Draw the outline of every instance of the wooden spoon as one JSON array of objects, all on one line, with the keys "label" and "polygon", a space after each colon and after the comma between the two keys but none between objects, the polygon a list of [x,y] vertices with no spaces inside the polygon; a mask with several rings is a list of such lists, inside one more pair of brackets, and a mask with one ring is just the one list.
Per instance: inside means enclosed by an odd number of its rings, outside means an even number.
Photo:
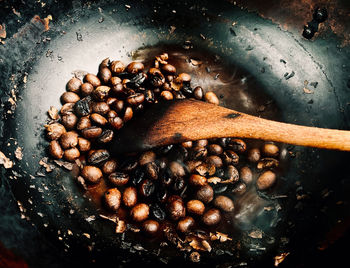
[{"label": "wooden spoon", "polygon": [[118,133],[112,145],[112,149],[114,153],[120,153],[141,151],[150,149],[154,147],[178,143],[191,140],[205,139],[225,137],[234,137],[258,139],[273,141],[297,145],[337,150],[350,151],[350,131],[318,128],[295,125],[268,120],[242,113],[212,104],[191,99],[184,100],[168,101],[153,105],[140,116],[127,123]]}]

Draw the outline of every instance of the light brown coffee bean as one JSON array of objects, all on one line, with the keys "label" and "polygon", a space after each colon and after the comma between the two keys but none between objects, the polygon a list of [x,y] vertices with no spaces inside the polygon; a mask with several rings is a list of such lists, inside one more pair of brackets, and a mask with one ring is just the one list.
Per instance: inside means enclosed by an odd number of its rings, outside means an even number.
[{"label": "light brown coffee bean", "polygon": [[130,214],[132,219],[137,222],[139,222],[143,221],[147,219],[149,215],[149,207],[147,204],[141,203],[136,205],[131,209],[131,210]]},{"label": "light brown coffee bean", "polygon": [[80,99],[79,95],[73,92],[64,92],[61,96],[61,101],[64,103],[75,103],[80,100]]},{"label": "light brown coffee bean", "polygon": [[277,157],[279,153],[279,148],[274,144],[267,143],[266,145],[265,143],[262,149],[262,151],[265,156],[272,157]]},{"label": "light brown coffee bean", "polygon": [[270,171],[265,171],[265,172],[261,174],[258,178],[256,182],[257,189],[260,190],[266,190],[272,186],[276,181],[276,175],[274,172]]},{"label": "light brown coffee bean", "polygon": [[127,207],[132,207],[136,205],[137,203],[137,189],[134,187],[130,186],[125,189],[123,193],[123,204]]},{"label": "light brown coffee bean", "polygon": [[219,210],[217,209],[210,209],[206,212],[205,212],[202,218],[204,224],[210,226],[212,226],[218,224],[221,220],[221,215]]},{"label": "light brown coffee bean", "polygon": [[111,188],[106,191],[104,195],[104,199],[106,204],[109,209],[115,212],[118,210],[121,204],[121,195],[120,191],[116,188]]},{"label": "light brown coffee bean", "polygon": [[177,226],[177,230],[183,233],[187,233],[187,232],[191,231],[192,227],[195,225],[195,221],[192,217],[188,216],[184,217],[184,218],[179,220]]},{"label": "light brown coffee bean", "polygon": [[234,210],[234,205],[233,201],[229,198],[225,196],[221,195],[220,195],[216,197],[213,202],[214,206],[215,206],[220,209],[226,212],[230,212]]},{"label": "light brown coffee bean", "polygon": [[214,105],[219,105],[219,100],[215,93],[211,91],[207,91],[209,92],[206,92],[204,96],[204,100],[209,103],[216,104]]},{"label": "light brown coffee bean", "polygon": [[49,151],[52,157],[56,158],[57,159],[61,159],[63,156],[64,152],[61,147],[58,141],[57,140],[53,140],[52,142],[51,140],[49,147]]},{"label": "light brown coffee bean", "polygon": [[193,214],[197,215],[201,215],[203,214],[205,210],[205,206],[201,201],[197,200],[191,200],[187,202],[187,212]]},{"label": "light brown coffee bean", "polygon": [[240,171],[240,177],[243,182],[248,185],[252,182],[253,178],[253,174],[250,168],[246,166],[244,167],[242,167]]},{"label": "light brown coffee bean", "polygon": [[64,151],[64,153],[63,157],[68,161],[73,161],[78,158],[80,157],[80,153],[78,149],[74,147],[75,148],[71,148]]},{"label": "light brown coffee bean", "polygon": [[91,142],[88,140],[84,138],[80,137],[78,137],[78,146],[80,151],[82,152],[86,152],[90,150],[91,148]]},{"label": "light brown coffee bean", "polygon": [[68,81],[68,82],[66,87],[68,91],[76,93],[79,93],[81,85],[82,85],[82,81],[78,78],[74,77],[72,78]]},{"label": "light brown coffee bean", "polygon": [[84,82],[90,83],[92,86],[96,88],[97,87],[101,85],[101,81],[100,80],[96,75],[90,73],[88,74],[84,77]]},{"label": "light brown coffee bean", "polygon": [[101,170],[98,168],[94,166],[86,166],[82,169],[81,174],[81,176],[87,181],[94,184],[98,183],[102,178],[103,175]]},{"label": "light brown coffee bean", "polygon": [[60,143],[63,149],[68,149],[77,146],[78,142],[78,134],[74,131],[68,131],[70,132],[63,133],[60,138]]}]

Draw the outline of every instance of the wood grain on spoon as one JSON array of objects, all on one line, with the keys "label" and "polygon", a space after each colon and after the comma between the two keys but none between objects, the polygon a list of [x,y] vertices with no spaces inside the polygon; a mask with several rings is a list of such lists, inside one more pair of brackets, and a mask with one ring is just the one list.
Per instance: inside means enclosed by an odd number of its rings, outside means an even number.
[{"label": "wood grain on spoon", "polygon": [[133,152],[147,150],[154,147],[178,143],[191,140],[205,139],[227,137],[236,137],[267,140],[297,145],[337,150],[350,151],[350,131],[327,129],[289,124],[260,118],[242,113],[219,106],[199,101],[186,99],[184,100],[170,101],[154,105],[148,109],[139,117],[126,124],[119,132],[113,144],[113,149],[114,153]]}]

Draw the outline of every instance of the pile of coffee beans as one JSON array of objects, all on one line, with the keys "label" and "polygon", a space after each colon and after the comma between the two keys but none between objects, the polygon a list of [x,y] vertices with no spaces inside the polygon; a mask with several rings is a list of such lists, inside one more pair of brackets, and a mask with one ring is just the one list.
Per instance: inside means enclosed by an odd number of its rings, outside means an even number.
[{"label": "pile of coffee beans", "polygon": [[87,190],[97,187],[103,182],[108,187],[101,198],[106,209],[128,222],[138,225],[145,234],[152,236],[162,233],[164,224],[172,224],[174,230],[180,234],[185,234],[196,228],[205,230],[219,228],[221,222],[225,220],[225,215],[235,213],[235,201],[252,188],[262,191],[269,190],[276,182],[276,175],[274,171],[278,166],[279,147],[272,143],[264,143],[259,146],[252,146],[237,138],[220,138],[205,140],[189,141],[129,155],[113,155],[109,148],[116,132],[135,116],[142,116],[144,109],[161,101],[170,101],[176,99],[193,98],[219,105],[219,99],[213,91],[204,91],[202,87],[191,85],[191,75],[187,73],[178,73],[175,66],[168,63],[168,55],[165,53],[155,58],[153,66],[146,70],[142,62],[132,62],[126,65],[120,61],[103,60],[99,66],[98,74],[86,74],[83,81],[75,77],[67,82],[67,91],[61,95],[62,106],[56,119],[46,126],[47,135],[50,140],[49,152],[53,159],[63,159],[77,163],[80,169],[79,179],[87,185]]}]

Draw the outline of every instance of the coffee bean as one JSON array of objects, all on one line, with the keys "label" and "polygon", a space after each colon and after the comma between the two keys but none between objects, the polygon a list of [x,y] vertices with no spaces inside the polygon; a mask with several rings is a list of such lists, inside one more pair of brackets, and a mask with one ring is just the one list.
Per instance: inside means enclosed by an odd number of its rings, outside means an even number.
[{"label": "coffee bean", "polygon": [[61,101],[64,103],[75,103],[80,100],[80,99],[79,95],[73,92],[64,92],[61,96]]},{"label": "coffee bean", "polygon": [[119,186],[126,185],[128,182],[130,177],[129,176],[127,173],[119,172],[112,172],[108,177],[109,181],[114,185]]},{"label": "coffee bean", "polygon": [[191,200],[187,202],[187,209],[188,213],[194,214],[197,215],[201,215],[203,214],[205,210],[205,206],[201,201],[197,200]]},{"label": "coffee bean", "polygon": [[82,81],[79,79],[75,77],[71,78],[68,82],[66,87],[68,91],[76,93],[79,93],[81,85],[82,85]]},{"label": "coffee bean", "polygon": [[106,59],[103,59],[99,65],[99,71],[104,68],[108,68],[110,64],[110,59],[108,58],[104,58]]},{"label": "coffee bean", "polygon": [[105,149],[98,149],[100,150],[96,150],[90,155],[89,156],[87,160],[88,162],[89,163],[93,165],[98,165],[107,160],[110,158],[110,153]]},{"label": "coffee bean", "polygon": [[91,142],[88,140],[84,138],[80,137],[78,137],[78,145],[80,152],[86,152],[90,150],[91,148]]},{"label": "coffee bean", "polygon": [[191,75],[190,75],[186,73],[181,73],[178,75],[178,79],[179,77],[180,81],[185,82],[190,82],[191,80]]},{"label": "coffee bean", "polygon": [[60,143],[63,149],[68,149],[77,146],[78,142],[78,134],[74,131],[68,131],[70,132],[63,133],[60,138]]},{"label": "coffee bean", "polygon": [[90,83],[92,86],[96,88],[97,87],[101,85],[101,81],[100,80],[96,75],[90,73],[88,74],[84,77],[84,82]]},{"label": "coffee bean", "polygon": [[208,184],[206,185],[200,186],[200,188],[196,191],[195,195],[196,199],[197,199],[207,204],[208,203],[209,203],[213,200],[214,194],[213,188],[209,185]]},{"label": "coffee bean", "polygon": [[161,92],[161,96],[163,100],[173,100],[174,96],[173,95],[170,91],[165,90]]},{"label": "coffee bean", "polygon": [[86,82],[82,84],[80,88],[81,93],[83,96],[87,96],[91,94],[92,93],[94,89],[93,85],[87,82]]},{"label": "coffee bean", "polygon": [[205,212],[202,219],[204,224],[210,226],[211,226],[215,225],[219,223],[221,219],[221,215],[219,210],[217,209],[210,209],[206,212]]},{"label": "coffee bean", "polygon": [[166,168],[164,172],[162,174],[160,178],[160,180],[162,184],[162,185],[167,186],[171,185],[173,182],[173,177],[172,173],[169,168]]},{"label": "coffee bean", "polygon": [[231,141],[231,138],[219,138],[218,142],[220,143],[218,144],[225,148],[225,146],[226,148]]},{"label": "coffee bean", "polygon": [[92,95],[96,101],[103,101],[107,99],[109,92],[111,88],[108,86],[98,86],[94,91],[93,89]]},{"label": "coffee bean", "polygon": [[152,236],[156,235],[159,229],[159,223],[157,221],[153,220],[145,220],[147,221],[143,222],[142,227],[143,231],[148,235]]},{"label": "coffee bean", "polygon": [[220,209],[226,212],[230,212],[234,210],[234,205],[233,201],[229,198],[225,196],[221,195],[220,195],[216,197],[213,202],[214,206],[215,206]]},{"label": "coffee bean", "polygon": [[64,155],[63,156],[67,161],[71,161],[71,162],[78,158],[79,158],[80,154],[79,150],[78,149],[74,147],[75,148],[71,148],[64,151]]},{"label": "coffee bean", "polygon": [[204,100],[209,103],[216,104],[214,105],[219,105],[219,100],[215,93],[211,91],[207,91],[209,92],[206,92],[204,96]]},{"label": "coffee bean", "polygon": [[61,121],[65,128],[69,130],[70,130],[74,129],[77,123],[78,119],[76,115],[72,113],[70,113],[62,116]]},{"label": "coffee bean", "polygon": [[139,159],[139,165],[142,166],[147,164],[148,163],[155,161],[156,158],[156,154],[152,151],[147,151],[143,153],[142,153]]},{"label": "coffee bean", "polygon": [[94,102],[92,105],[92,110],[95,114],[96,113],[103,115],[107,114],[110,110],[110,109],[107,103],[105,102]]},{"label": "coffee bean", "polygon": [[216,169],[215,165],[208,163],[202,163],[195,168],[195,172],[202,176],[211,176],[215,174],[216,170]]},{"label": "coffee bean", "polygon": [[83,130],[83,129],[91,127],[91,122],[89,118],[90,117],[83,116],[85,117],[81,117],[78,122],[77,125],[77,129],[79,130]]},{"label": "coffee bean", "polygon": [[195,98],[198,100],[202,100],[204,96],[204,92],[202,88],[203,87],[198,86],[195,88],[194,89],[193,93]]},{"label": "coffee bean", "polygon": [[212,186],[215,194],[220,194],[226,192],[228,188],[228,185],[226,184],[215,184]]},{"label": "coffee bean", "polygon": [[274,172],[270,171],[265,171],[265,172],[261,174],[258,178],[256,182],[257,189],[260,190],[266,190],[272,186],[276,181],[276,175]]},{"label": "coffee bean", "polygon": [[190,174],[191,173],[192,173],[196,170],[194,169],[203,163],[203,162],[199,160],[192,160],[188,161],[185,163],[186,167]]},{"label": "coffee bean", "polygon": [[150,68],[149,73],[149,81],[152,86],[158,88],[162,86],[165,82],[165,78],[163,74],[161,73],[159,69],[155,68]]},{"label": "coffee bean", "polygon": [[159,171],[159,166],[155,163],[157,162],[147,162],[149,163],[145,164],[145,172],[148,177],[153,180],[157,180],[158,179]]},{"label": "coffee bean", "polygon": [[208,144],[208,140],[206,139],[203,139],[195,141],[195,145],[193,146],[198,147],[206,147]]},{"label": "coffee bean", "polygon": [[118,83],[118,84],[112,86],[111,90],[114,94],[118,96],[122,96],[126,95],[126,93],[124,89],[124,87],[122,83]]},{"label": "coffee bean", "polygon": [[243,182],[248,185],[252,182],[253,178],[253,175],[251,169],[249,167],[245,166],[246,167],[242,167],[240,171],[240,177]]},{"label": "coffee bean", "polygon": [[243,195],[246,191],[247,187],[245,183],[243,182],[238,182],[232,190],[233,193],[239,195]]},{"label": "coffee bean", "polygon": [[117,112],[113,110],[110,110],[107,114],[108,119],[113,118],[118,116]]},{"label": "coffee bean", "polygon": [[260,150],[257,148],[254,148],[250,149],[247,153],[247,157],[248,161],[252,162],[250,163],[255,163],[259,161],[261,156]]},{"label": "coffee bean", "polygon": [[119,74],[123,72],[124,72],[125,68],[125,65],[120,61],[115,61],[111,62],[110,66],[111,70],[113,73],[114,74]]},{"label": "coffee bean", "polygon": [[74,110],[76,115],[80,117],[89,115],[91,113],[92,109],[92,100],[90,96],[86,96],[86,97],[76,102],[74,106]]},{"label": "coffee bean", "polygon": [[183,177],[175,177],[174,182],[172,186],[172,189],[176,192],[180,192],[184,190],[186,186],[186,183]]},{"label": "coffee bean", "polygon": [[57,123],[52,123],[54,124],[47,125],[45,126],[47,133],[48,138],[51,140],[55,140],[59,139],[62,135],[62,134],[66,133],[66,131],[65,127],[61,124]]},{"label": "coffee bean", "polygon": [[212,156],[207,157],[206,162],[210,164],[215,166],[217,168],[221,168],[223,166],[223,162],[221,158],[219,156],[215,155],[210,155]]},{"label": "coffee bean", "polygon": [[246,151],[246,144],[243,140],[239,139],[232,139],[229,144],[228,147],[234,151],[240,153],[242,153]]},{"label": "coffee bean", "polygon": [[153,181],[148,179],[146,179],[142,181],[139,186],[139,193],[144,197],[149,197],[154,193],[155,189],[155,185]]},{"label": "coffee bean", "polygon": [[238,164],[239,160],[239,156],[233,151],[231,150],[227,150],[223,153],[222,157],[223,159],[225,164],[228,165],[234,165]]},{"label": "coffee bean", "polygon": [[208,146],[208,150],[209,154],[214,155],[219,155],[223,153],[223,149],[220,145],[216,144],[211,144]]},{"label": "coffee bean", "polygon": [[114,136],[114,132],[113,131],[109,129],[104,129],[106,130],[103,130],[102,134],[97,138],[97,142],[100,143],[105,144],[111,142]]},{"label": "coffee bean", "polygon": [[266,145],[265,143],[262,149],[262,153],[266,156],[270,157],[274,157],[278,156],[279,152],[279,148],[276,145],[268,143]]},{"label": "coffee bean", "polygon": [[111,188],[105,192],[104,197],[105,202],[108,208],[115,212],[119,209],[121,202],[121,195],[120,191],[116,188]]},{"label": "coffee bean", "polygon": [[102,83],[107,84],[112,76],[112,73],[108,67],[102,67],[104,68],[100,68],[98,75],[98,76],[102,82]]},{"label": "coffee bean", "polygon": [[118,130],[122,128],[124,123],[123,124],[123,120],[119,117],[115,117],[113,118],[109,118],[108,120],[111,126],[116,130]]},{"label": "coffee bean", "polygon": [[187,142],[183,142],[181,145],[185,148],[187,149],[192,148],[193,142],[191,141],[185,141]]},{"label": "coffee bean", "polygon": [[49,147],[49,151],[52,157],[56,158],[57,159],[61,159],[63,156],[64,152],[61,147],[58,141],[57,140],[53,140],[52,142],[51,140]]},{"label": "coffee bean", "polygon": [[120,165],[121,170],[124,172],[130,172],[136,170],[136,169],[138,166],[138,160],[136,158],[132,157],[127,157],[129,158],[124,158]]},{"label": "coffee bean", "polygon": [[169,163],[169,168],[172,174],[172,176],[178,177],[182,177],[186,175],[185,169],[184,169],[183,165],[176,161],[173,161]]},{"label": "coffee bean", "polygon": [[169,215],[172,220],[177,220],[185,216],[186,212],[186,211],[185,207],[181,198],[179,199],[170,201],[167,205],[167,210],[168,208]]},{"label": "coffee bean", "polygon": [[74,105],[76,104],[72,103],[66,103],[61,107],[60,112],[60,114],[63,115],[70,114],[74,112]]},{"label": "coffee bean", "polygon": [[225,173],[225,177],[228,181],[233,182],[237,182],[239,179],[239,173],[238,171],[234,166],[230,165],[228,166],[227,167]]},{"label": "coffee bean", "polygon": [[138,73],[144,70],[144,66],[143,63],[139,62],[131,62],[127,67],[127,72],[133,74]]},{"label": "coffee bean", "polygon": [[123,117],[123,121],[126,122],[132,119],[133,115],[133,111],[131,107],[127,107],[125,110],[124,116]]},{"label": "coffee bean", "polygon": [[166,64],[162,66],[162,71],[164,71],[164,73],[171,74],[176,74],[176,70],[175,66],[174,66],[170,64]]},{"label": "coffee bean", "polygon": [[111,174],[111,173],[115,172],[115,171],[118,166],[118,164],[116,160],[112,159],[108,160],[103,164],[102,168],[102,172],[107,175]]},{"label": "coffee bean", "polygon": [[135,187],[130,186],[130,187],[125,188],[124,192],[123,193],[123,204],[127,207],[132,207],[136,205],[137,203],[137,191]]},{"label": "coffee bean", "polygon": [[192,174],[189,179],[189,184],[193,185],[194,186],[203,186],[207,184],[207,179],[203,176],[196,174]]},{"label": "coffee bean", "polygon": [[93,139],[99,137],[102,133],[102,128],[93,126],[92,127],[84,128],[81,132],[83,136],[84,137],[88,139]]},{"label": "coffee bean", "polygon": [[139,222],[143,221],[147,219],[149,215],[149,207],[147,204],[141,203],[139,204],[138,204],[132,208],[130,213],[131,217],[134,221]]},{"label": "coffee bean", "polygon": [[146,90],[145,95],[145,101],[148,103],[153,103],[155,102],[155,98],[154,91],[152,90]]},{"label": "coffee bean", "polygon": [[144,94],[142,93],[137,93],[132,95],[128,97],[127,96],[126,102],[127,100],[127,103],[133,106],[137,106],[143,102],[145,98]]},{"label": "coffee bean", "polygon": [[97,113],[93,113],[90,115],[90,119],[95,123],[101,126],[104,126],[108,121],[105,117]]},{"label": "coffee bean", "polygon": [[177,226],[177,230],[183,233],[187,233],[187,232],[191,231],[191,230],[195,224],[195,221],[192,217],[188,216],[187,216],[180,220],[179,219]]},{"label": "coffee bean", "polygon": [[193,148],[191,152],[191,158],[196,159],[194,160],[201,159],[202,159],[206,157],[208,153],[207,149],[204,147],[201,146],[197,146]]}]

